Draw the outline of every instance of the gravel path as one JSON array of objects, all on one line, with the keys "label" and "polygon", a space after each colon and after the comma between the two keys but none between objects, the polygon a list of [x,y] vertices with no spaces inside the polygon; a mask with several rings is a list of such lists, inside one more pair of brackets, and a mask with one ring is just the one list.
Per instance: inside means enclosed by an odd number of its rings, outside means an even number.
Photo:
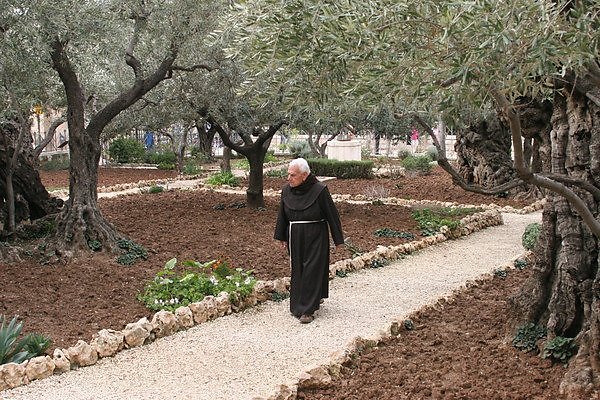
[{"label": "gravel path", "polygon": [[362,270],[330,282],[330,296],[311,324],[303,325],[288,313],[289,302],[268,302],[241,313],[223,317],[169,337],[158,340],[149,345],[121,352],[114,357],[100,360],[96,365],[48,378],[10,391],[0,392],[0,399],[92,400],[115,399],[211,399],[249,400],[255,396],[271,396],[279,384],[295,381],[299,373],[314,365],[327,363],[332,352],[341,349],[356,336],[367,337],[388,326],[394,319],[404,316],[450,292],[469,280],[507,264],[523,252],[521,236],[526,225],[541,220],[540,212],[527,215],[503,214],[505,225],[485,229],[464,238],[439,244],[416,253],[383,268]]}]

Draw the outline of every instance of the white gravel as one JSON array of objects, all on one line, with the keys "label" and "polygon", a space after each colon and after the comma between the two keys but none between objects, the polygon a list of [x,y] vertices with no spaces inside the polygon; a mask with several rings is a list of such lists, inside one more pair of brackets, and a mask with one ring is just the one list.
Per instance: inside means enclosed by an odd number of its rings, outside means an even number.
[{"label": "white gravel", "polygon": [[527,215],[503,214],[505,225],[486,229],[461,239],[442,243],[414,254],[383,268],[362,270],[330,282],[330,295],[312,324],[302,325],[288,313],[289,302],[268,302],[239,314],[233,314],[156,341],[149,345],[121,352],[114,357],[100,360],[96,365],[58,375],[8,391],[0,392],[0,399],[68,400],[73,399],[128,399],[225,399],[240,400],[272,395],[278,385],[295,381],[299,373],[314,365],[328,362],[331,352],[342,349],[356,336],[367,337],[388,326],[393,321],[451,292],[469,280],[510,262],[524,251],[521,245],[521,236],[526,225],[541,220],[540,212]]}]

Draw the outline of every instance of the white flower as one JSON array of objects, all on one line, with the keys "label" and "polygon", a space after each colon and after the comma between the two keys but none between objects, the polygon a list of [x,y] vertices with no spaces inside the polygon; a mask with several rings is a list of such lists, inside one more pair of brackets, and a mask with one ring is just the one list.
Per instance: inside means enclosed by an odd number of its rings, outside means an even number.
[{"label": "white flower", "polygon": [[218,282],[218,279],[213,276],[211,276],[210,278],[211,284],[212,282],[215,286]]},{"label": "white flower", "polygon": [[236,281],[235,283],[236,287],[240,288],[238,287],[240,287],[240,283]]},{"label": "white flower", "polygon": [[245,283],[247,285],[251,283],[252,279],[249,277],[248,277],[244,280],[244,285]]}]

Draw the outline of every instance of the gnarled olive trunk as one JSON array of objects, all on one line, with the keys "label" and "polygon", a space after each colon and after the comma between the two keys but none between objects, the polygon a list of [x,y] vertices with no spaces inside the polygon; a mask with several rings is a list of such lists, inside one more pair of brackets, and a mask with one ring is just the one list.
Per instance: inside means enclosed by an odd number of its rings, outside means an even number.
[{"label": "gnarled olive trunk", "polygon": [[[264,186],[263,169],[264,160],[268,146],[268,143],[266,147],[262,146],[256,148],[255,151],[246,155],[250,165],[250,170],[249,174],[248,187],[246,193],[246,200],[248,207],[253,208],[265,207],[263,191]],[[270,144],[270,139],[268,141]]]},{"label": "gnarled olive trunk", "polygon": [[[595,237],[570,204],[561,196],[549,192],[543,214],[543,228],[536,249],[536,263],[533,276],[527,283],[516,301],[516,307],[524,312],[521,322],[530,321],[547,326],[549,339],[558,336],[576,338],[579,348],[576,356],[571,360],[561,386],[561,392],[570,399],[589,398],[600,389],[600,308],[599,239]],[[600,107],[577,93],[570,93],[567,98],[557,95],[554,101],[552,120],[552,132],[549,139],[540,150],[543,156],[543,172],[563,174],[600,187]],[[600,200],[576,187],[570,187],[580,195],[597,219]]]},{"label": "gnarled olive trunk", "polygon": [[512,165],[511,152],[511,137],[508,130],[497,117],[488,119],[484,119],[472,125],[466,130],[457,133],[455,148],[457,159],[458,172],[462,176],[466,183],[487,187],[497,187],[515,178],[516,174]]}]

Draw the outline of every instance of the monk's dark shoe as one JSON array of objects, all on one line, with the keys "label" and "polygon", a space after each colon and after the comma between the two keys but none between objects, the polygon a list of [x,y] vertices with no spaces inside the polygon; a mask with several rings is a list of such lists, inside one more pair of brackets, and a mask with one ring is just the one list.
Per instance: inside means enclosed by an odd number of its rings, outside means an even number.
[{"label": "monk's dark shoe", "polygon": [[302,315],[299,319],[300,322],[304,324],[310,323],[314,320],[314,316],[312,315]]}]

